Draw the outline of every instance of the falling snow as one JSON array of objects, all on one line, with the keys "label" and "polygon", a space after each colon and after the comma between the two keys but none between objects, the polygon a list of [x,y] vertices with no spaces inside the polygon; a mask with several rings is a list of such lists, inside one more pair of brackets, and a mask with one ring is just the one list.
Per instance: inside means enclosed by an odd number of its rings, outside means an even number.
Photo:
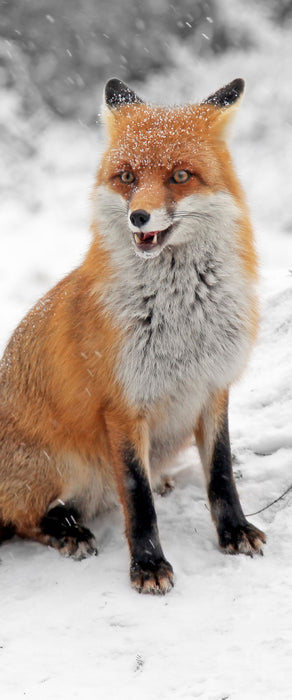
[{"label": "falling snow", "polygon": [[[130,588],[128,577],[129,560],[121,511],[116,509],[90,524],[98,542],[99,556],[77,562],[61,558],[57,552],[32,542],[10,541],[1,546],[0,586],[1,598],[0,655],[1,696],[6,700],[63,700],[68,697],[76,700],[115,699],[188,700],[291,700],[292,611],[292,470],[292,362],[291,311],[292,307],[291,122],[291,35],[265,32],[265,22],[256,25],[263,38],[260,49],[246,53],[238,52],[193,64],[185,49],[177,56],[177,64],[163,76],[150,77],[140,92],[158,103],[189,101],[204,97],[239,75],[246,79],[247,88],[234,131],[232,150],[250,205],[261,263],[260,295],[262,320],[258,342],[244,377],[231,393],[230,425],[237,485],[245,513],[254,513],[253,522],[268,533],[264,557],[227,557],[219,551],[210,515],[198,455],[194,447],[181,454],[173,473],[177,487],[165,498],[155,495],[160,533],[165,552],[175,569],[175,587],[167,597],[142,597]],[[34,158],[23,155],[15,166],[10,161],[0,166],[0,175],[10,178],[0,210],[1,249],[0,268],[0,342],[2,350],[11,332],[31,305],[61,277],[80,262],[88,246],[89,194],[102,148],[102,133],[77,124],[52,122],[40,138]],[[16,118],[8,93],[2,92],[2,104],[12,120]]]}]

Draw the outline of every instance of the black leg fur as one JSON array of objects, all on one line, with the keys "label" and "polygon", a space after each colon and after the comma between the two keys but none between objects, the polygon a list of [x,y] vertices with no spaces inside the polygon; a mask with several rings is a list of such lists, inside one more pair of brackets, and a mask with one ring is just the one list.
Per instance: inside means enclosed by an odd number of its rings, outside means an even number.
[{"label": "black leg fur", "polygon": [[77,509],[69,505],[58,505],[48,511],[41,521],[41,527],[42,533],[47,544],[58,549],[63,556],[71,556],[75,559],[80,560],[93,554],[97,554],[96,542],[94,537],[90,530],[83,526],[80,522],[80,517]]},{"label": "black leg fur", "polygon": [[252,556],[254,552],[262,553],[262,545],[265,541],[265,534],[247,521],[243,513],[234,481],[232,470],[232,463],[228,424],[228,414],[226,409],[223,421],[215,442],[213,452],[208,493],[212,515],[216,525],[220,546],[230,553],[241,552]]},{"label": "black leg fur", "polygon": [[149,593],[166,593],[173,586],[173,573],[171,565],[165,559],[160,543],[155,510],[150,484],[140,461],[135,455],[134,449],[128,448],[124,452],[125,480],[127,499],[127,533],[129,542],[131,557],[130,578],[133,586],[140,592]]}]

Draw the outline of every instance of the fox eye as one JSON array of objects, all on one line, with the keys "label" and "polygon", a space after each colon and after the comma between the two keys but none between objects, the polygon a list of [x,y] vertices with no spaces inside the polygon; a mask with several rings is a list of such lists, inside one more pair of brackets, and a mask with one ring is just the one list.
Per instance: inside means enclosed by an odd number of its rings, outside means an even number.
[{"label": "fox eye", "polygon": [[191,174],[186,170],[181,169],[174,172],[171,178],[171,181],[176,182],[174,183],[181,184],[187,182],[191,176]]},{"label": "fox eye", "polygon": [[120,179],[122,183],[127,184],[131,184],[134,182],[135,178],[134,174],[130,171],[123,171],[120,175]]}]

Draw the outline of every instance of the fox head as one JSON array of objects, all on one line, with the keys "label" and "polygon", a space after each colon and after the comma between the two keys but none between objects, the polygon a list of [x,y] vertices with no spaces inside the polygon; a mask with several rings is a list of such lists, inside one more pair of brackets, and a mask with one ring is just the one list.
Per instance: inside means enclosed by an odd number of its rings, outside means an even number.
[{"label": "fox head", "polygon": [[235,212],[241,200],[241,191],[232,167],[230,156],[225,141],[226,128],[244,90],[244,82],[240,79],[235,80],[213,94],[200,104],[170,107],[151,106],[145,103],[127,86],[116,78],[108,81],[105,88],[103,112],[108,134],[108,144],[102,159],[94,191],[95,217],[98,230],[106,247],[125,245],[142,257],[157,257],[166,246],[176,247],[190,241],[205,223],[214,221],[213,228],[220,225],[220,215],[224,225],[224,213],[228,210],[231,217],[236,218]]}]

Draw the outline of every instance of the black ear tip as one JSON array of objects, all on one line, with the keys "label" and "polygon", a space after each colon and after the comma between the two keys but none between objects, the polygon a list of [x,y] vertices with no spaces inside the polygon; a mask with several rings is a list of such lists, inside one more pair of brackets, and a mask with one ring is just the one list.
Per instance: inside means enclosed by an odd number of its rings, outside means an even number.
[{"label": "black ear tip", "polygon": [[106,97],[110,98],[113,95],[126,88],[126,85],[121,81],[117,78],[113,77],[114,78],[109,79],[106,84],[105,87],[105,93]]},{"label": "black ear tip", "polygon": [[227,107],[235,103],[244,91],[245,83],[243,79],[237,78],[207,98],[206,103],[214,105],[220,107]]},{"label": "black ear tip", "polygon": [[245,88],[245,81],[241,78],[236,78],[238,79],[234,79],[230,84],[230,88],[237,92],[238,96],[240,96],[243,92]]},{"label": "black ear tip", "polygon": [[122,95],[126,89],[126,85],[121,81],[115,77],[108,80],[105,86],[105,99],[108,106],[114,106],[117,101],[119,95]]},{"label": "black ear tip", "polygon": [[114,77],[108,80],[105,86],[105,100],[107,105],[111,108],[115,109],[125,104],[142,103],[142,100],[138,97],[134,91],[129,88],[126,84],[117,78]]}]

